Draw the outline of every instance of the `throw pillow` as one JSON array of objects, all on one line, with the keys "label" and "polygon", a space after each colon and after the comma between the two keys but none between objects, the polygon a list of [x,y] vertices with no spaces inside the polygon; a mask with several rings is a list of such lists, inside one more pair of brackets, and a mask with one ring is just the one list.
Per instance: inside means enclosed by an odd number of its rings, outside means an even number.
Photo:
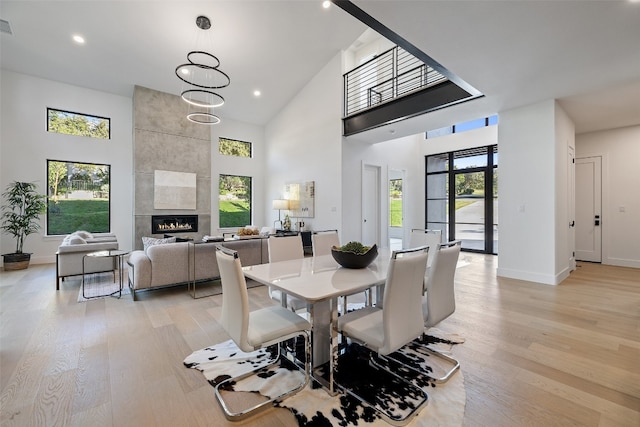
[{"label": "throw pillow", "polygon": [[81,237],[77,235],[71,235],[67,243],[72,245],[75,244],[86,244],[86,240],[85,240]]},{"label": "throw pillow", "polygon": [[71,234],[74,234],[84,239],[89,239],[93,238],[93,235],[87,231],[81,230],[73,233]]},{"label": "throw pillow", "polygon": [[159,239],[157,238],[147,237],[143,236],[142,239],[144,252],[146,253],[148,248],[155,245],[167,244],[176,242],[176,238],[175,237]]}]

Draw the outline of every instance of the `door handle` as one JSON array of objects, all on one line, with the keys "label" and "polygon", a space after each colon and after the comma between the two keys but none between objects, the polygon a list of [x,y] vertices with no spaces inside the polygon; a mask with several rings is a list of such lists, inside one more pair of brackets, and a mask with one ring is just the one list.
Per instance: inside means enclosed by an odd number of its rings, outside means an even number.
[{"label": "door handle", "polygon": [[593,225],[598,226],[600,225],[600,215],[595,215],[595,224]]},{"label": "door handle", "polygon": [[571,221],[569,224],[569,227],[574,227],[575,225],[575,221]]}]

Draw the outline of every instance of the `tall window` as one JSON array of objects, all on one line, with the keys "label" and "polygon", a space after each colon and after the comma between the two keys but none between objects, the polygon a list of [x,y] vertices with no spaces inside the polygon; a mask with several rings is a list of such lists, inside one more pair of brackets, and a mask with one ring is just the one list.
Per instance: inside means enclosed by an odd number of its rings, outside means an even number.
[{"label": "tall window", "polygon": [[231,156],[251,158],[252,156],[252,144],[249,142],[240,141],[226,138],[219,137],[219,153],[223,155],[227,155]]},{"label": "tall window", "polygon": [[60,235],[69,234],[78,230],[82,230],[94,233],[110,232],[110,165],[53,160],[47,160],[48,197],[47,212],[47,235]]},{"label": "tall window", "polygon": [[389,179],[389,207],[390,211],[389,218],[390,222],[389,227],[403,227],[403,180],[401,179]]},{"label": "tall window", "polygon": [[110,139],[110,119],[108,118],[67,111],[50,108],[47,108],[47,131],[52,132],[70,135],[84,136],[105,139]]},{"label": "tall window", "polygon": [[497,145],[489,146],[432,155],[426,157],[426,227],[432,229],[440,229],[448,240],[462,240],[462,249],[497,254],[498,246],[497,195],[498,175],[498,158]]},{"label": "tall window", "polygon": [[219,228],[238,227],[242,227],[252,224],[252,178],[247,176],[225,175],[219,175]]}]

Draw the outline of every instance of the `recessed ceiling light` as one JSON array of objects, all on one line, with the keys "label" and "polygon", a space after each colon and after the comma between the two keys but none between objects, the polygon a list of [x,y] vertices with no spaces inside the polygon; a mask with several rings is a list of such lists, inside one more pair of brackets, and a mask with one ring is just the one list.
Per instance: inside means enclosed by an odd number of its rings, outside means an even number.
[{"label": "recessed ceiling light", "polygon": [[331,2],[327,0],[325,0],[322,4],[323,8],[327,9],[328,8],[330,7]]},{"label": "recessed ceiling light", "polygon": [[190,73],[188,69],[184,68],[183,67],[180,71],[182,74],[187,75]]},{"label": "recessed ceiling light", "polygon": [[253,94],[255,97],[259,97],[261,94],[262,93],[258,90],[255,90],[253,93]]},{"label": "recessed ceiling light", "polygon": [[81,35],[77,35],[77,34],[72,36],[74,42],[78,44],[85,44],[85,39]]}]

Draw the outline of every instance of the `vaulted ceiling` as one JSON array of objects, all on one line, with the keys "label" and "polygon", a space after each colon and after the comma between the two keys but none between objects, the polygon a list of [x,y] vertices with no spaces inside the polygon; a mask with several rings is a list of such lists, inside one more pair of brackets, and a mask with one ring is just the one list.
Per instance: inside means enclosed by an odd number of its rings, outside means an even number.
[{"label": "vaulted ceiling", "polygon": [[[364,25],[335,6],[324,9],[319,1],[298,0],[278,1],[4,1],[0,1],[0,18],[9,22],[13,34],[1,33],[1,68],[130,97],[135,84],[178,95],[184,86],[175,75],[175,67],[186,61],[186,53],[200,43],[194,18],[204,14],[213,21],[208,49],[221,60],[221,67],[231,78],[231,86],[220,90],[227,103],[215,111],[220,117],[264,125],[337,53],[349,47],[365,30]],[[354,0],[355,4],[452,71],[484,94],[482,98],[394,125],[394,137],[420,132],[547,99],[556,99],[575,121],[577,133],[640,124],[640,3],[629,1],[543,1],[514,0],[454,1],[376,1]],[[390,126],[361,134],[359,139],[374,141],[389,139]],[[84,46],[75,45],[70,38],[78,32],[87,40]],[[261,90],[260,98],[253,95],[254,90]]]}]

